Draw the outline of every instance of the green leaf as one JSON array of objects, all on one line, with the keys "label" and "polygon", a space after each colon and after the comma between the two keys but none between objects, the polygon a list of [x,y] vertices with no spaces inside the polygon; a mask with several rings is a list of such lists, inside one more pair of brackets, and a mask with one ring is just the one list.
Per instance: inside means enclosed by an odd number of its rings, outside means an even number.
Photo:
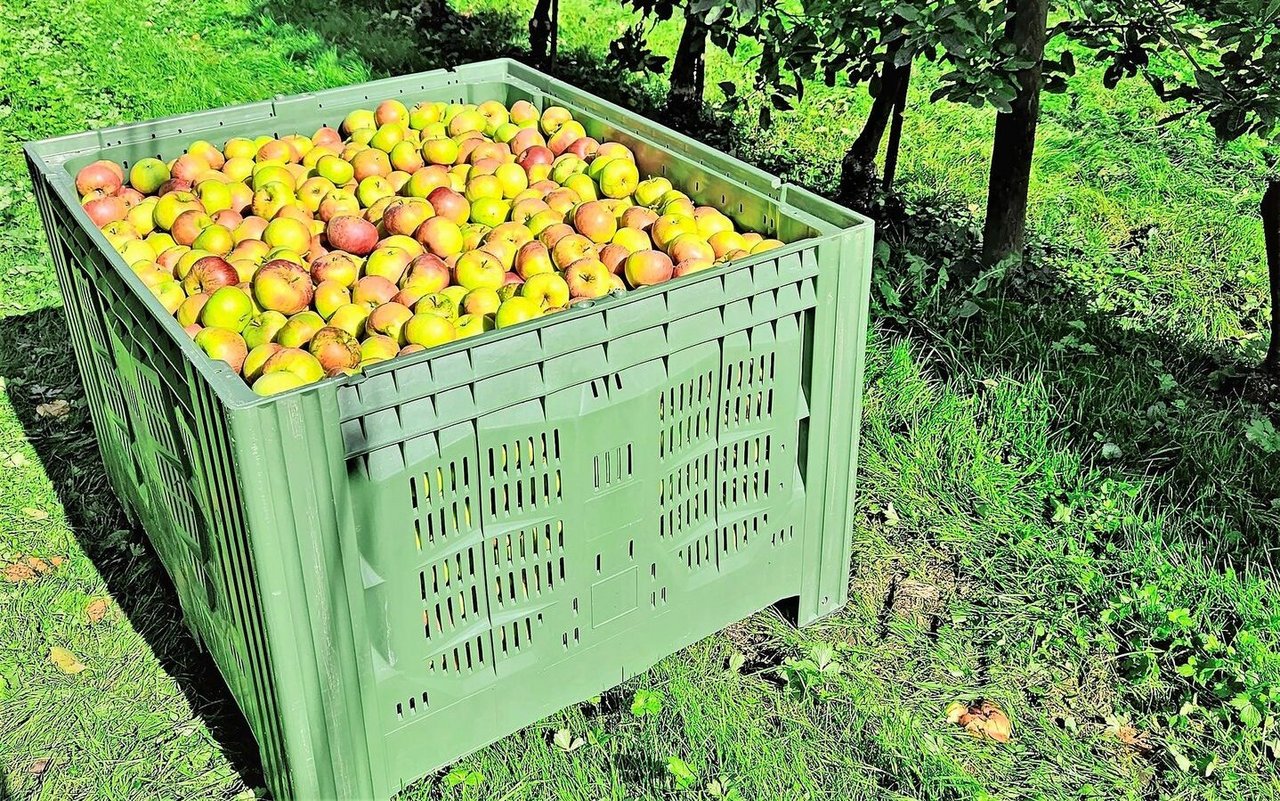
[{"label": "green leaf", "polygon": [[697,779],[696,773],[685,761],[678,757],[668,756],[666,763],[668,773],[673,779],[677,789],[686,790],[695,786]]},{"label": "green leaf", "polygon": [[636,692],[631,707],[631,712],[635,717],[656,716],[662,711],[663,703],[663,695],[659,692],[642,689]]}]

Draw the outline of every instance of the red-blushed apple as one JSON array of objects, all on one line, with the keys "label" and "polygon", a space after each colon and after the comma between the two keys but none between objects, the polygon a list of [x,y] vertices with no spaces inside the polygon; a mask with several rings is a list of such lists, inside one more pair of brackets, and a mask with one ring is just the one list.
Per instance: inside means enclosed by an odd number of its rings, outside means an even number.
[{"label": "red-blushed apple", "polygon": [[526,226],[515,222],[506,222],[496,226],[485,235],[484,243],[497,242],[505,242],[511,244],[517,249],[533,239],[533,235]]},{"label": "red-blushed apple", "polygon": [[514,264],[514,259],[518,249],[516,245],[509,241],[502,239],[495,239],[487,235],[484,242],[479,249],[495,257],[502,266],[504,271],[511,271]]},{"label": "red-blushed apple", "polygon": [[354,256],[346,252],[334,250],[313,260],[310,266],[310,272],[313,282],[317,284],[327,281],[332,281],[347,287],[353,287],[359,277],[360,271],[360,261]]},{"label": "red-blushed apple", "polygon": [[[568,302],[570,295],[570,289],[566,279],[554,272],[538,273],[531,277],[522,284],[519,292],[520,296],[533,300],[542,309],[563,306]],[[498,298],[495,291],[494,298]]]},{"label": "red-blushed apple", "polygon": [[412,175],[410,173],[399,170],[395,170],[385,178],[394,193],[400,194]]},{"label": "red-blushed apple", "polygon": [[339,328],[356,337],[362,337],[365,332],[365,323],[371,311],[368,305],[352,303],[338,308],[328,320],[328,326]]},{"label": "red-blushed apple", "polygon": [[627,259],[624,265],[624,273],[628,284],[633,287],[647,286],[661,283],[671,278],[674,270],[673,262],[667,254],[657,250],[644,250],[631,254]]},{"label": "red-blushed apple", "polygon": [[673,277],[678,277],[710,268],[714,266],[714,262],[709,259],[694,257],[677,262],[673,271]]},{"label": "red-blushed apple", "polygon": [[110,195],[90,200],[84,204],[83,208],[95,225],[100,228],[112,222],[124,220],[128,213],[128,208],[123,199]]},{"label": "red-blushed apple", "polygon": [[471,292],[463,287],[450,287],[449,290],[456,289],[461,291],[456,297],[445,291],[430,294],[422,297],[414,307],[414,311],[419,314],[431,314],[443,317],[450,320],[456,319],[461,304],[465,299],[465,295]]},{"label": "red-blushed apple", "polygon": [[393,302],[389,302],[374,308],[365,322],[366,328],[369,332],[385,335],[395,340],[401,345],[405,344],[404,331],[404,325],[414,314],[412,310],[401,304]]},{"label": "red-blushed apple", "polygon": [[164,182],[157,191],[155,195],[162,197],[168,194],[176,192],[190,192],[193,187],[191,182],[181,179],[175,178],[171,178]]},{"label": "red-blushed apple", "polygon": [[206,255],[196,259],[185,273],[182,280],[184,290],[189,294],[203,293],[210,294],[221,288],[239,284],[239,274],[235,267],[222,257],[215,255]]},{"label": "red-blushed apple", "polygon": [[527,280],[535,274],[553,272],[556,268],[546,245],[539,241],[533,240],[524,245],[517,251],[514,264],[516,272],[522,279]]},{"label": "red-blushed apple", "polygon": [[356,338],[345,330],[335,327],[325,327],[315,334],[308,346],[308,350],[320,363],[326,374],[331,374],[335,371],[348,370],[357,367],[361,360],[360,344]]},{"label": "red-blushed apple", "polygon": [[265,311],[252,316],[241,333],[244,337],[249,348],[254,349],[261,345],[274,341],[279,332],[287,322],[287,318],[278,311]]},{"label": "red-blushed apple", "polygon": [[586,136],[585,128],[575,120],[571,120],[562,124],[547,140],[547,146],[554,154],[559,155],[565,152],[569,146],[582,137]]},{"label": "red-blushed apple", "polygon": [[544,201],[538,198],[527,198],[513,202],[510,217],[512,223],[526,227],[528,223],[537,213],[551,209]]},{"label": "red-blushed apple", "polygon": [[620,245],[611,243],[602,247],[599,252],[599,259],[611,273],[617,274],[622,272],[625,261],[632,251]]},{"label": "red-blushed apple", "polygon": [[529,173],[533,165],[542,165],[551,166],[556,160],[555,154],[547,147],[535,144],[527,147],[520,151],[515,163]]},{"label": "red-blushed apple", "polygon": [[348,216],[359,217],[361,209],[360,204],[353,191],[345,188],[337,188],[326,195],[319,207],[317,214],[321,220],[327,222],[337,217]]},{"label": "red-blushed apple", "polygon": [[404,198],[397,198],[391,202],[383,213],[381,223],[383,230],[388,234],[396,235],[413,236],[422,223],[434,215],[434,210],[432,206],[424,201],[418,199]]},{"label": "red-blushed apple", "polygon": [[194,340],[195,336],[204,328],[196,322],[183,327],[184,332],[189,337]]},{"label": "red-blushed apple", "polygon": [[204,228],[213,224],[212,218],[200,208],[182,212],[176,219],[171,227],[170,232],[177,244],[192,246],[195,239]]},{"label": "red-blushed apple", "polygon": [[242,332],[254,314],[253,303],[248,294],[236,286],[223,286],[212,293],[202,308],[199,322],[207,328],[222,328],[238,333]]},{"label": "red-blushed apple", "polygon": [[456,338],[456,331],[453,322],[445,317],[429,313],[417,313],[412,316],[403,327],[403,333],[407,344],[417,345],[423,348],[431,348],[452,341]]},{"label": "red-blushed apple", "polygon": [[576,174],[568,177],[564,183],[564,189],[573,191],[583,202],[593,200],[599,199],[599,195],[595,181],[585,174]]},{"label": "red-blushed apple", "polygon": [[185,327],[198,323],[203,307],[209,299],[209,294],[203,293],[196,293],[188,296],[175,313],[175,317],[180,325]]},{"label": "red-blushed apple", "polygon": [[[242,224],[245,218],[237,211],[230,209],[225,209],[212,214],[212,219],[215,224],[221,226],[234,233],[237,228]],[[233,242],[239,240],[235,240],[233,235]]]},{"label": "red-blushed apple", "polygon": [[75,183],[77,194],[81,196],[95,192],[102,196],[115,195],[123,186],[124,174],[123,169],[114,162],[106,160],[98,160],[80,169],[76,174]]},{"label": "red-blushed apple", "polygon": [[621,292],[626,290],[627,288],[623,275],[617,274],[613,274],[611,278],[611,291],[616,291]]},{"label": "red-blushed apple", "polygon": [[351,163],[353,170],[353,178],[358,184],[372,177],[384,177],[390,174],[393,169],[388,154],[375,148],[370,148],[361,151],[352,158]]},{"label": "red-blushed apple", "polygon": [[470,290],[482,287],[489,287],[495,290],[503,284],[506,270],[498,259],[491,254],[481,250],[468,250],[460,256],[454,269],[455,283]]},{"label": "red-blushed apple", "polygon": [[336,216],[327,222],[325,232],[326,239],[334,249],[360,256],[365,256],[372,252],[376,246],[379,238],[377,228],[374,224],[356,216]]},{"label": "red-blushed apple", "polygon": [[[572,263],[565,272],[565,278],[570,297],[575,298],[593,298],[600,297],[608,293],[612,285],[611,279],[612,273],[605,263],[596,258],[587,257]],[[563,306],[564,302],[550,305]]]},{"label": "red-blushed apple", "polygon": [[520,295],[516,295],[503,301],[495,316],[496,327],[500,329],[512,326],[539,317],[543,311],[539,303],[529,298]]},{"label": "red-blushed apple", "polygon": [[470,204],[466,197],[450,188],[438,187],[428,195],[427,200],[432,206],[437,216],[450,220],[460,225],[468,221],[470,214]]},{"label": "red-blushed apple", "polygon": [[327,147],[335,149],[341,146],[342,142],[341,134],[336,129],[327,126],[323,126],[316,131],[312,136],[313,143],[318,147]]},{"label": "red-blushed apple", "polygon": [[275,340],[287,348],[304,348],[319,330],[325,327],[325,322],[315,311],[305,310],[289,317],[285,324],[277,334]]},{"label": "red-blushed apple", "polygon": [[286,315],[294,315],[308,308],[314,295],[314,285],[307,270],[298,264],[284,259],[273,259],[262,266],[253,277],[253,292],[255,300],[262,309],[278,311]]},{"label": "red-blushed apple", "polygon": [[693,259],[700,261],[713,262],[716,257],[713,247],[695,233],[680,234],[674,241],[668,243],[667,252],[675,263]]},{"label": "red-blushed apple", "polygon": [[559,238],[551,249],[552,259],[556,266],[561,270],[565,269],[574,262],[584,257],[596,255],[595,243],[582,234],[574,233]]},{"label": "red-blushed apple", "polygon": [[235,372],[240,372],[248,354],[248,349],[243,338],[234,331],[219,327],[205,327],[195,335],[194,341],[210,358],[223,361]]},{"label": "red-blushed apple", "polygon": [[405,251],[409,254],[411,259],[426,252],[426,249],[411,236],[396,234],[392,234],[381,239],[378,246],[379,248],[394,247]]},{"label": "red-blushed apple", "polygon": [[617,230],[617,219],[607,205],[599,201],[591,201],[580,204],[574,211],[573,224],[579,233],[586,237],[594,243],[606,243],[613,237]]},{"label": "red-blushed apple", "polygon": [[398,286],[382,276],[365,276],[358,280],[352,292],[352,303],[363,304],[372,309],[388,302],[398,293]]},{"label": "red-blushed apple", "polygon": [[376,334],[366,337],[361,344],[362,366],[394,358],[399,352],[401,346],[397,341],[383,335]]},{"label": "red-blushed apple", "polygon": [[490,288],[484,287],[469,291],[460,304],[460,313],[476,315],[492,314],[496,312],[501,302],[497,291]]},{"label": "red-blushed apple", "polygon": [[538,241],[542,242],[547,248],[552,249],[565,237],[576,234],[576,232],[573,227],[565,223],[558,223],[547,227],[540,232],[537,236]]},{"label": "red-blushed apple", "polygon": [[401,191],[407,196],[425,200],[436,188],[451,187],[448,170],[440,165],[430,165],[417,170],[412,173],[408,182]]},{"label": "red-blushed apple", "polygon": [[595,158],[600,147],[600,142],[589,136],[584,136],[573,141],[564,151],[577,156],[585,161],[590,162]]},{"label": "red-blushed apple", "polygon": [[451,282],[451,271],[440,257],[432,253],[425,253],[418,256],[411,261],[399,281],[399,285],[402,290],[412,290],[420,296],[441,291]]},{"label": "red-blushed apple", "polygon": [[547,194],[544,199],[549,208],[563,215],[570,215],[578,204],[585,200],[577,192],[567,187],[563,187]]},{"label": "red-blushed apple", "polygon": [[464,238],[460,227],[458,223],[442,216],[435,216],[424,221],[414,234],[414,238],[424,247],[432,253],[442,258],[458,255],[463,250]]}]

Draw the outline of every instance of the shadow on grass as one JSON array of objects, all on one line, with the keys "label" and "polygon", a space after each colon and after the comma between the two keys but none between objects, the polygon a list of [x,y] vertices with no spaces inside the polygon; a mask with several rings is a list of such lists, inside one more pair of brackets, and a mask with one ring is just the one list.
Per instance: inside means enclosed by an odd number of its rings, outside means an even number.
[{"label": "shadow on grass", "polygon": [[[17,316],[0,318],[0,374],[8,383],[10,400],[58,495],[80,547],[93,562],[119,608],[151,648],[164,672],[174,680],[196,716],[206,724],[227,759],[249,787],[262,786],[261,769],[252,735],[210,655],[202,650],[183,623],[176,593],[159,560],[140,531],[133,531],[108,481],[97,446],[73,354],[66,344],[71,340],[63,310],[50,307]],[[65,419],[45,419],[36,412],[45,388],[76,402]]]}]

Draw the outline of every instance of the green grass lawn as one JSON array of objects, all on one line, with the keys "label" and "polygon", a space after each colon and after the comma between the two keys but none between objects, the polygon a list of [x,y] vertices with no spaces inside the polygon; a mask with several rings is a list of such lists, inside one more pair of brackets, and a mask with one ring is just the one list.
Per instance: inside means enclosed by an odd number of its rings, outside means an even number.
[{"label": "green grass lawn", "polygon": [[[1034,261],[1009,273],[960,277],[973,248],[992,117],[986,112],[927,104],[928,73],[912,93],[900,179],[907,206],[878,255],[875,303],[882,322],[871,335],[851,604],[841,614],[801,632],[770,610],[671,657],[643,676],[491,746],[407,791],[407,799],[859,798],[1240,799],[1279,797],[1280,585],[1273,567],[1280,523],[1280,439],[1276,390],[1247,372],[1264,321],[1256,144],[1218,150],[1204,129],[1155,127],[1159,104],[1136,86],[1108,93],[1090,72],[1075,78],[1075,94],[1049,101],[1033,186]],[[88,0],[74,8],[32,0],[7,7],[0,49],[0,563],[40,556],[50,569],[30,582],[0,581],[0,798],[235,798],[261,792],[254,746],[220,678],[183,629],[172,595],[142,534],[128,528],[102,474],[61,315],[59,297],[18,145],[27,139],[341,84],[519,49],[528,8],[465,0],[462,15],[416,35],[401,5],[301,2]],[[834,161],[861,124],[862,93],[816,86],[801,109],[761,132],[747,121],[713,134],[743,156],[817,188],[830,187]],[[599,0],[565,0],[562,67],[566,77],[648,108],[662,81],[614,77],[599,61],[626,14]],[[983,698],[999,703],[1014,723],[1009,744],[971,737],[945,719],[949,703]],[[713,53],[707,83],[742,77],[745,58]],[[661,693],[661,714],[634,715],[631,703],[639,690]],[[68,648],[87,669],[67,675],[49,659],[51,647]],[[1132,228],[1158,226],[1146,248],[1126,248]],[[566,753],[552,739],[562,729],[589,742]],[[669,52],[679,28],[661,25],[654,42]],[[682,764],[694,775],[692,792],[676,790]]]}]

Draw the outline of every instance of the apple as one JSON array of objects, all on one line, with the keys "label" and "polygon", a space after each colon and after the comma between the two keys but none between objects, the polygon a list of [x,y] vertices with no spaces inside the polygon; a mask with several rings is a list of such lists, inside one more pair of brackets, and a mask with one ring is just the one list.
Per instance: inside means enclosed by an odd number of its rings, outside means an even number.
[{"label": "apple", "polygon": [[309,343],[308,350],[319,362],[326,374],[357,368],[361,360],[360,342],[351,334],[340,328],[329,326],[318,331]]},{"label": "apple", "polygon": [[510,211],[510,203],[499,198],[487,197],[480,197],[471,203],[469,218],[471,222],[483,225],[489,228],[499,225],[507,221]]},{"label": "apple", "polygon": [[296,198],[292,186],[279,181],[273,181],[255,190],[251,204],[252,214],[270,220],[280,211],[296,202]]},{"label": "apple", "polygon": [[[234,286],[239,283],[239,274],[235,267],[220,256],[209,254],[198,256],[183,274],[182,281],[184,290],[189,294],[203,293],[210,294],[223,287]],[[189,253],[198,253],[196,250]]]},{"label": "apple", "polygon": [[98,160],[80,169],[76,174],[75,183],[77,193],[82,196],[92,193],[96,193],[101,196],[114,195],[121,189],[124,179],[124,173],[120,165],[108,160]]},{"label": "apple", "polygon": [[[520,296],[533,300],[543,309],[563,306],[568,302],[570,295],[570,288],[565,278],[554,272],[545,272],[531,276],[520,288]],[[497,295],[495,291],[494,296],[496,301]]]},{"label": "apple", "polygon": [[253,277],[253,294],[260,307],[266,310],[275,310],[287,315],[294,315],[308,308],[314,295],[314,285],[307,270],[298,264],[284,259],[277,258],[269,261],[262,266]]},{"label": "apple", "polygon": [[[605,263],[598,258],[586,257],[575,262],[564,272],[569,296],[573,298],[594,298],[601,297],[608,293],[612,286],[611,277],[613,273]],[[563,302],[549,305],[562,306],[569,298],[565,298]]]},{"label": "apple", "polygon": [[781,247],[785,244],[779,240],[770,238],[762,240],[751,247],[751,254],[758,254],[776,248]]},{"label": "apple", "polygon": [[452,139],[442,137],[428,140],[422,144],[421,151],[423,158],[427,164],[438,165],[450,165],[456,162],[460,154],[459,143]]},{"label": "apple", "polygon": [[310,266],[310,274],[314,283],[318,284],[327,281],[331,281],[347,287],[353,287],[359,277],[360,263],[356,257],[348,253],[336,250],[325,254],[313,260]]},{"label": "apple", "polygon": [[554,210],[548,208],[535,214],[527,221],[526,226],[534,236],[539,236],[542,232],[551,227],[559,224],[563,224],[564,220],[564,216],[560,213]]},{"label": "apple", "polygon": [[458,310],[465,298],[471,292],[462,287],[451,287],[448,289],[459,289],[463,294],[456,297],[446,291],[430,294],[422,297],[414,307],[414,311],[419,314],[430,314],[443,317],[453,321],[458,315]]},{"label": "apple", "polygon": [[643,250],[632,254],[627,258],[624,267],[624,273],[628,284],[633,287],[649,286],[669,280],[672,276],[674,268],[671,258],[666,254],[658,250]]},{"label": "apple", "polygon": [[207,227],[213,224],[212,218],[202,209],[191,209],[180,214],[171,226],[170,233],[178,244],[191,246],[197,236]]},{"label": "apple", "polygon": [[[599,260],[608,268],[611,273],[617,274],[622,272],[625,261],[632,251],[621,245],[615,243],[611,243],[602,247],[599,251]],[[647,247],[639,249],[649,249]]]},{"label": "apple", "polygon": [[410,128],[419,131],[432,123],[436,123],[442,118],[442,108],[440,103],[429,101],[425,101],[418,104],[409,112],[408,123]]},{"label": "apple", "polygon": [[537,239],[549,248],[553,248],[565,237],[576,233],[572,226],[564,223],[558,223],[547,227],[537,234]]},{"label": "apple", "polygon": [[408,320],[415,315],[409,308],[401,304],[393,302],[387,302],[372,310],[365,323],[367,331],[387,336],[395,340],[400,344],[405,344],[403,329]]},{"label": "apple", "polygon": [[434,347],[454,340],[458,336],[453,322],[445,317],[430,313],[419,313],[413,315],[404,326],[403,332],[406,343],[420,346],[424,348]]},{"label": "apple", "polygon": [[352,293],[352,299],[353,303],[368,305],[371,309],[390,301],[399,291],[396,285],[384,277],[378,276],[365,276],[357,281]]},{"label": "apple", "polygon": [[248,294],[236,286],[222,286],[212,293],[202,308],[199,322],[207,328],[220,328],[239,333],[244,330],[254,313],[253,303]]},{"label": "apple", "polygon": [[370,307],[364,304],[350,303],[338,308],[328,320],[328,325],[346,331],[353,336],[360,337],[365,334],[365,323],[371,311]]},{"label": "apple", "polygon": [[678,277],[710,268],[715,266],[713,260],[702,258],[692,257],[687,259],[677,262],[673,271],[673,277]]},{"label": "apple", "polygon": [[331,218],[326,224],[325,235],[330,245],[335,249],[359,256],[365,256],[372,252],[376,246],[379,238],[377,228],[373,223],[356,216],[345,215]]},{"label": "apple", "polygon": [[336,281],[324,281],[316,285],[313,301],[313,305],[316,311],[327,321],[339,307],[351,303],[351,294],[349,286]]},{"label": "apple", "polygon": [[482,287],[468,292],[461,304],[461,311],[473,315],[491,314],[496,312],[501,302],[496,290],[486,287]]},{"label": "apple", "polygon": [[264,365],[273,355],[284,348],[277,343],[268,342],[249,349],[241,368],[241,372],[245,380],[251,384],[261,376]]},{"label": "apple", "polygon": [[334,149],[340,148],[342,142],[342,138],[339,131],[329,126],[323,126],[316,131],[311,137],[316,147],[328,147]]},{"label": "apple", "polygon": [[187,296],[179,283],[171,278],[149,285],[150,290],[170,315],[175,315]]},{"label": "apple", "polygon": [[367,148],[355,154],[350,161],[352,168],[352,177],[357,183],[361,183],[370,178],[385,177],[394,171],[388,154],[379,149],[373,148]]},{"label": "apple", "polygon": [[519,294],[503,301],[495,316],[495,322],[497,329],[505,328],[540,316],[542,309],[538,302]]},{"label": "apple", "polygon": [[721,230],[710,235],[707,241],[712,248],[715,259],[723,259],[728,253],[739,250],[746,251],[748,247],[747,243],[741,234],[731,230]]},{"label": "apple", "polygon": [[617,219],[609,207],[600,201],[589,201],[578,206],[574,212],[573,224],[580,234],[585,236],[594,243],[607,243],[617,231]]},{"label": "apple", "polygon": [[411,261],[399,280],[399,285],[402,290],[411,290],[423,295],[439,292],[449,285],[451,278],[450,269],[441,258],[433,253],[425,253],[418,256]]},{"label": "apple", "polygon": [[649,230],[652,241],[657,249],[665,250],[680,235],[690,233],[697,234],[697,228],[695,220],[690,216],[679,214],[665,214],[656,219]]},{"label": "apple", "polygon": [[586,132],[582,124],[575,120],[569,120],[560,125],[554,133],[549,135],[546,146],[557,155],[563,154],[573,142],[585,136]]},{"label": "apple", "polygon": [[492,237],[492,230],[485,237],[479,249],[494,256],[502,266],[505,271],[511,271],[514,264],[514,259],[519,247],[509,241]]},{"label": "apple", "polygon": [[551,249],[552,258],[556,266],[560,269],[565,269],[574,262],[584,257],[596,255],[595,243],[582,234],[572,233],[559,238]]},{"label": "apple", "polygon": [[714,250],[698,233],[688,233],[680,235],[667,245],[666,251],[675,263],[689,260],[712,262],[717,258]]},{"label": "apple", "polygon": [[498,259],[491,254],[480,250],[468,250],[460,256],[454,269],[456,283],[470,290],[482,287],[489,287],[495,290],[503,284],[506,271]]},{"label": "apple", "polygon": [[422,223],[436,214],[433,207],[422,199],[408,198],[397,198],[390,203],[383,213],[381,221],[382,228],[386,233],[394,235],[413,236]]},{"label": "apple", "polygon": [[468,221],[470,214],[470,204],[466,197],[451,188],[438,187],[428,195],[427,200],[432,206],[436,215],[452,221],[460,225]]},{"label": "apple", "polygon": [[533,235],[526,226],[512,221],[509,221],[496,226],[486,234],[484,239],[484,243],[499,242],[509,243],[516,249],[533,239]]},{"label": "apple", "polygon": [[253,315],[244,327],[242,333],[249,348],[255,349],[264,344],[273,342],[280,331],[286,323],[288,318],[279,312],[270,310]]},{"label": "apple", "polygon": [[175,313],[175,317],[180,325],[186,327],[198,323],[203,307],[209,299],[209,294],[203,293],[196,293],[188,296]]},{"label": "apple", "polygon": [[[172,178],[168,165],[160,159],[152,157],[146,157],[135,162],[129,170],[129,182],[132,187],[145,195],[155,194],[165,182]],[[77,189],[81,182],[77,179]]]},{"label": "apple", "polygon": [[494,314],[467,314],[459,317],[454,323],[456,338],[461,339],[480,334],[494,329]]},{"label": "apple", "polygon": [[298,348],[305,347],[319,330],[325,327],[325,321],[315,311],[305,310],[289,317],[276,336],[275,341],[287,348]]},{"label": "apple", "polygon": [[217,327],[205,327],[195,335],[194,341],[210,358],[223,361],[235,372],[240,372],[248,354],[248,349],[243,338],[235,331]]},{"label": "apple", "polygon": [[585,161],[590,162],[595,158],[600,147],[600,142],[592,137],[588,136],[584,136],[574,141],[566,148],[565,152],[574,154]]},{"label": "apple", "polygon": [[262,370],[264,377],[275,373],[286,372],[292,374],[306,383],[311,383],[319,380],[324,377],[324,370],[318,360],[300,346],[292,346],[286,345],[276,352],[264,363]]},{"label": "apple", "polygon": [[383,335],[371,335],[363,340],[361,344],[361,365],[363,366],[393,358],[398,354],[401,346],[395,340]]},{"label": "apple", "polygon": [[442,187],[450,187],[451,185],[448,171],[440,165],[431,165],[415,171],[411,174],[409,180],[401,191],[406,196],[422,199],[426,199],[434,189]]},{"label": "apple", "polygon": [[394,145],[389,152],[389,160],[395,171],[411,173],[424,166],[425,162],[420,152],[420,148],[415,142],[408,140],[402,140]]},{"label": "apple", "polygon": [[112,222],[125,219],[129,210],[124,200],[116,196],[109,195],[92,199],[85,203],[83,208],[95,225],[100,228]]}]

